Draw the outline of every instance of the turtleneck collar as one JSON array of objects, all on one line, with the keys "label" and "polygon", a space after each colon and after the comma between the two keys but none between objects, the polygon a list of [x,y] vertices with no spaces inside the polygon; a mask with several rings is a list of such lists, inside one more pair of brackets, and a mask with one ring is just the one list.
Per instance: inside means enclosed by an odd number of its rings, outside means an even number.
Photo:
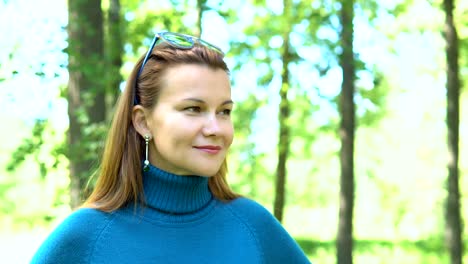
[{"label": "turtleneck collar", "polygon": [[197,211],[205,207],[213,198],[213,197],[208,187],[208,178],[199,176],[183,176],[170,173],[162,170],[152,165],[149,165],[149,170],[143,172],[143,185],[146,205],[159,211],[170,214],[185,214]]}]

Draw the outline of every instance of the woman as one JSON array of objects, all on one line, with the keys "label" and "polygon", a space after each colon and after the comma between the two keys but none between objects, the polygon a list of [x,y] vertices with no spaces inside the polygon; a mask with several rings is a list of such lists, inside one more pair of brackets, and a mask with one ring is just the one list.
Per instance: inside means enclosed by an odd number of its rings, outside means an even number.
[{"label": "woman", "polygon": [[137,63],[118,102],[104,152],[97,183],[93,192],[81,209],[74,212],[57,227],[35,254],[31,263],[310,263],[303,252],[291,237],[267,210],[255,202],[235,194],[226,183],[226,154],[233,139],[233,127],[230,115],[233,105],[227,66],[223,60],[223,54],[219,48],[195,37],[175,33],[165,32],[156,35],[146,56]]}]

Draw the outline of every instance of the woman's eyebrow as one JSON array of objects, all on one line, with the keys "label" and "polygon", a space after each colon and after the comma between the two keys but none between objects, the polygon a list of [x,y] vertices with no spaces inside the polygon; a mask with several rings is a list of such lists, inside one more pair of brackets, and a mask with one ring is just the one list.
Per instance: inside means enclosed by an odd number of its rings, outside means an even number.
[{"label": "woman's eyebrow", "polygon": [[233,104],[235,103],[231,100],[227,100],[225,101],[220,105]]},{"label": "woman's eyebrow", "polygon": [[200,99],[194,98],[187,98],[183,100],[186,101],[194,101],[200,103],[204,103],[206,102]]},{"label": "woman's eyebrow", "polygon": [[[203,100],[196,98],[187,98],[183,100],[186,101],[193,101],[201,104],[205,104],[207,103]],[[228,100],[224,101],[221,105],[233,104],[235,103],[231,100]]]}]

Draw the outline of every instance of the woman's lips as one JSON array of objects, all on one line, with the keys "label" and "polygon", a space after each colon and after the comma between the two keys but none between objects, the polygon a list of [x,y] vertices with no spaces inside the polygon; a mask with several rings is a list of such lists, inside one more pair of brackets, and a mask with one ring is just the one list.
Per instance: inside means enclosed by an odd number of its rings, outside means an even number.
[{"label": "woman's lips", "polygon": [[203,151],[207,153],[214,154],[218,154],[216,153],[220,152],[221,148],[220,146],[208,145],[204,145],[206,146],[196,146],[193,148],[195,148],[199,150]]}]

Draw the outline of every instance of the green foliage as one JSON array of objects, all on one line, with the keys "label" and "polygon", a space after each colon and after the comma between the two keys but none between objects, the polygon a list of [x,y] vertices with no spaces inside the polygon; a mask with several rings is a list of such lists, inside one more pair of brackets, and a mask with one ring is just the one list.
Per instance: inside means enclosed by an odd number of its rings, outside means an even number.
[{"label": "green foliage", "polygon": [[255,117],[255,114],[258,108],[264,103],[252,95],[251,95],[241,103],[236,105],[234,119],[233,121],[236,134],[236,138],[232,147],[231,148],[229,159],[234,166],[231,166],[234,172],[235,178],[231,180],[233,189],[234,189],[247,196],[256,197],[259,193],[260,183],[264,180],[263,176],[267,174],[266,169],[258,160],[262,158],[263,154],[255,152],[255,142],[252,141],[250,137],[252,133],[251,129],[251,125]]},{"label": "green foliage", "polygon": [[[148,10],[147,6],[148,2],[140,2],[139,4],[135,4],[128,6],[124,6],[124,12],[127,25],[124,38],[126,43],[126,55],[131,57],[138,56],[144,53],[153,37],[155,32],[166,30],[176,32],[196,32],[196,20],[188,24],[184,24],[184,19],[192,13],[187,12],[188,6],[184,5],[177,5],[185,8],[173,8],[176,6],[166,5],[162,5],[158,8]],[[140,50],[142,46],[144,51]]]},{"label": "green foliage", "polygon": [[51,164],[49,160],[44,159],[42,147],[45,142],[45,138],[48,132],[51,133],[52,131],[47,131],[48,121],[39,119],[35,121],[30,137],[23,140],[23,141],[11,155],[10,159],[6,166],[7,171],[12,172],[18,168],[29,156],[33,156],[39,167],[39,171],[42,178],[45,178],[49,169],[56,169],[59,163],[59,154],[64,154],[63,149],[63,145],[58,145],[52,149],[51,153],[55,158]]},{"label": "green foliage", "polygon": [[4,197],[5,193],[6,193],[14,187],[16,183],[13,179],[10,178],[9,180],[4,180],[0,181],[0,197],[2,202],[0,206],[0,215],[6,215],[14,211],[16,205],[14,200],[5,199]]},{"label": "green foliage", "polygon": [[[467,27],[468,23],[468,17],[466,14],[468,7],[465,2],[464,8],[466,9],[460,8],[456,8],[454,15],[455,17],[454,21],[458,30],[459,40],[459,56],[460,78],[462,80],[461,87],[461,92],[466,91],[468,84],[468,31]],[[460,3],[463,1],[459,1],[459,5],[455,6],[457,7],[464,6]]]},{"label": "green foliage", "polygon": [[[132,53],[140,54],[137,48],[141,47],[142,40],[147,39],[147,42],[152,41],[151,40],[154,35],[154,30],[163,29],[168,29],[172,31],[177,31],[177,26],[173,26],[174,18],[180,18],[183,14],[174,10],[167,12],[169,10],[159,10],[153,13],[146,13],[143,17],[135,14],[135,18],[128,22],[128,27],[127,31],[129,36],[133,36],[127,38],[128,44],[130,48],[129,51]],[[136,11],[133,13],[137,13]]]},{"label": "green foliage", "polygon": [[300,159],[312,157],[312,146],[317,139],[321,136],[324,131],[323,127],[314,120],[313,115],[314,112],[320,111],[320,106],[311,103],[312,101],[306,91],[304,91],[297,94],[291,98],[291,110],[292,114],[289,123],[292,129],[291,137],[292,145],[291,157]]},{"label": "green foliage", "polygon": [[359,85],[359,81],[357,86],[358,94],[357,98],[359,98],[360,102],[358,102],[356,108],[358,119],[358,126],[370,126],[374,125],[378,122],[384,118],[387,112],[386,107],[386,96],[390,88],[387,82],[385,81],[383,73],[376,69],[374,69],[369,73],[373,75],[373,79],[371,85]]},{"label": "green foliage", "polygon": [[[62,150],[56,146],[62,146],[63,136],[52,121],[36,120],[32,127],[17,118],[4,114],[1,119],[8,124],[8,130],[3,130],[0,139],[0,144],[3,153],[0,158],[0,232],[7,230],[13,231],[19,228],[30,228],[40,225],[46,225],[61,215],[68,208],[67,174],[66,170],[67,162]],[[15,131],[17,137],[11,137],[11,131]]]}]

